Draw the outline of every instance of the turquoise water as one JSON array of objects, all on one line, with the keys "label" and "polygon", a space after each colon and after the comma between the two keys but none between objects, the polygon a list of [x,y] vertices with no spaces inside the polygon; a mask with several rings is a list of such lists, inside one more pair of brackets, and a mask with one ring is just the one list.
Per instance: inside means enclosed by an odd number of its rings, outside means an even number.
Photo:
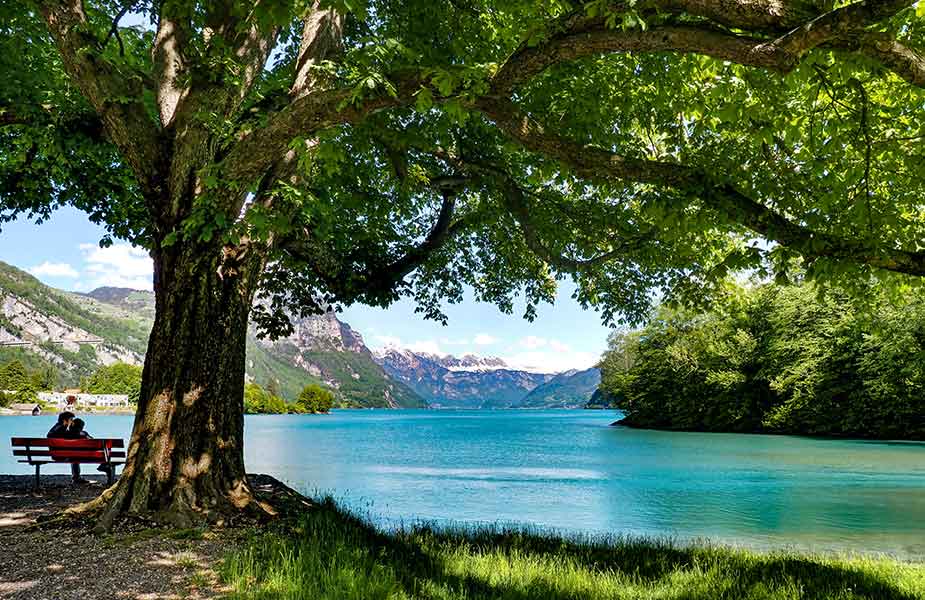
[{"label": "turquoise water", "polygon": [[[616,417],[611,411],[367,411],[336,411],[330,416],[249,416],[246,421],[246,463],[249,471],[270,473],[306,493],[330,493],[388,526],[420,520],[469,523],[506,522],[574,532],[634,534],[713,539],[747,546],[890,553],[925,558],[925,444],[816,439],[780,436],[662,432],[607,427]],[[0,435],[43,435],[51,424],[52,417],[1,417]],[[131,417],[90,416],[87,429],[96,436],[129,436]],[[0,454],[0,473],[28,473],[28,467],[16,464],[8,451]]]}]

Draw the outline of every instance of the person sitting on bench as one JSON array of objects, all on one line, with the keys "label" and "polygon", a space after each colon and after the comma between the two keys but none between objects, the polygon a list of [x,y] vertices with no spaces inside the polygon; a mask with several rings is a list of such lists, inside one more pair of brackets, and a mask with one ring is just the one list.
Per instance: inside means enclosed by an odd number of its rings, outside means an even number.
[{"label": "person sitting on bench", "polygon": [[[79,439],[91,439],[94,437],[84,430],[85,422],[79,418],[74,418],[68,431],[68,433],[73,437]],[[97,469],[99,471],[107,474],[111,466],[107,464],[100,464]]]},{"label": "person sitting on bench", "polygon": [[[79,432],[72,431],[72,427],[75,419],[74,413],[67,411],[59,413],[57,423],[47,432],[46,438],[80,439]],[[81,477],[80,466],[78,463],[71,463],[72,479],[75,484],[86,483],[90,483]]]}]

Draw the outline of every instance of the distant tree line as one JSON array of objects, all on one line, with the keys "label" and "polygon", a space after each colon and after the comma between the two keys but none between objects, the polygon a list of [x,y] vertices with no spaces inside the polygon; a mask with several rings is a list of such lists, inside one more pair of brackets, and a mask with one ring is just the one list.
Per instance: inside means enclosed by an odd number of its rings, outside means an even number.
[{"label": "distant tree line", "polygon": [[111,365],[100,367],[88,377],[82,379],[80,385],[81,390],[86,393],[97,394],[114,394],[127,395],[132,405],[137,405],[140,392],[142,373],[142,367],[120,362]]},{"label": "distant tree line", "polygon": [[245,385],[244,396],[244,413],[249,414],[288,414],[327,413],[334,405],[335,397],[332,392],[316,384],[310,384],[304,387],[296,399],[289,403],[279,395],[278,385],[272,379],[265,389],[255,382],[250,382]]},{"label": "distant tree line", "polygon": [[27,369],[20,360],[12,360],[0,365],[0,406],[5,407],[15,403],[30,403],[37,402],[37,391],[51,389],[57,384],[58,372],[53,366],[44,366],[34,369]]},{"label": "distant tree line", "polygon": [[[60,375],[55,365],[40,363],[33,368],[26,367],[21,360],[13,359],[0,365],[0,406],[8,406],[14,403],[39,403],[38,391],[52,391],[60,388]],[[106,366],[98,367],[90,376],[82,378],[80,382],[80,391],[93,394],[118,394],[127,395],[131,404],[137,404],[140,391],[142,367],[119,362]]]},{"label": "distant tree line", "polygon": [[782,433],[862,437],[925,439],[925,300],[916,295],[900,300],[880,296],[863,306],[836,293],[819,294],[816,288],[808,284],[783,287],[771,285],[736,290],[728,301],[708,312],[693,312],[662,307],[644,329],[612,334],[602,362],[601,394],[625,412],[625,425],[682,430]]}]

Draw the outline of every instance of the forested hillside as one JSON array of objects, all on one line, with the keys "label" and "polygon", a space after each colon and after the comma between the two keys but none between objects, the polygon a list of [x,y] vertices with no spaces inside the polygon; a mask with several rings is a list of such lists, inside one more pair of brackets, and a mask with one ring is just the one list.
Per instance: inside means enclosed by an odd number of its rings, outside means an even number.
[{"label": "forested hillside", "polygon": [[786,433],[884,438],[925,439],[925,300],[911,293],[902,299],[880,296],[863,305],[831,291],[822,297],[814,286],[807,284],[784,287],[768,285],[740,291],[712,312],[698,313],[662,308],[642,331],[612,334],[609,348],[602,362],[602,388],[626,414],[623,424],[640,427],[693,430]]},{"label": "forested hillside", "polygon": [[[16,359],[30,372],[54,371],[58,388],[76,386],[100,367],[119,362],[141,366],[154,317],[154,297],[152,293],[124,288],[102,287],[85,294],[62,291],[47,286],[31,275],[0,261],[0,345],[0,365]],[[297,320],[294,334],[277,342],[259,341],[254,330],[248,333],[246,379],[274,389],[285,399],[294,400],[307,384],[319,384],[334,390],[339,405],[355,407],[415,407],[424,405],[423,400],[400,382],[393,381],[373,360],[361,337],[330,313]]]}]

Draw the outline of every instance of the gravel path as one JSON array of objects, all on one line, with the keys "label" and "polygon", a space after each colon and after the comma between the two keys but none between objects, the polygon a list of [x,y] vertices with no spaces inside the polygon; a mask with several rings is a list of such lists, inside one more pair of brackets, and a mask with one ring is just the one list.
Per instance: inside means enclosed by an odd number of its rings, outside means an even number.
[{"label": "gravel path", "polygon": [[80,600],[114,598],[147,600],[189,598],[214,598],[223,595],[213,568],[243,532],[231,530],[222,533],[193,531],[145,530],[104,535],[94,535],[84,528],[49,530],[30,529],[36,518],[96,496],[105,488],[105,477],[90,475],[91,484],[72,486],[68,475],[42,476],[42,490],[36,494],[31,491],[33,477],[0,475],[0,598],[23,600]]}]

